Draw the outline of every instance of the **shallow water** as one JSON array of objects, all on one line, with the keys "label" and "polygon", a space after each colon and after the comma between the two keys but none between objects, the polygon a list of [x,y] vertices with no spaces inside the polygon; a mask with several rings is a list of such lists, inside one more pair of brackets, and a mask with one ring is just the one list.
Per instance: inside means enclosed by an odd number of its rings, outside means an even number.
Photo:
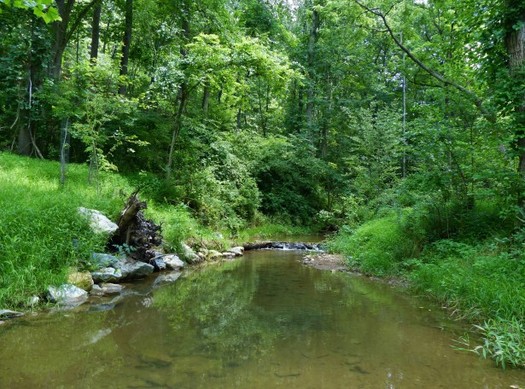
[{"label": "shallow water", "polygon": [[473,354],[454,350],[451,346],[466,328],[450,320],[436,307],[386,285],[348,274],[324,272],[299,264],[299,254],[292,252],[260,251],[248,253],[243,259],[188,274],[173,284],[150,291],[150,280],[135,286],[132,293],[110,310],[102,310],[100,306],[84,312],[61,312],[16,320],[0,327],[0,388],[271,388],[275,387],[298,388],[507,388],[511,385],[525,385],[525,372],[514,370],[501,371],[492,362],[480,360]]}]

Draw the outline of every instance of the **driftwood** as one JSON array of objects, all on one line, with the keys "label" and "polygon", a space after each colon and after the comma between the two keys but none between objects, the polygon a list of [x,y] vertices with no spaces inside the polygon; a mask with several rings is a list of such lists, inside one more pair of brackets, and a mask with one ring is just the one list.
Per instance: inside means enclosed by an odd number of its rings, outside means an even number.
[{"label": "driftwood", "polygon": [[150,220],[146,219],[142,211],[147,208],[147,203],[139,200],[138,195],[138,190],[129,197],[123,210],[121,213],[117,223],[118,229],[111,240],[110,244],[115,248],[124,246],[130,249],[130,256],[137,260],[147,262],[155,256],[154,247],[162,244],[161,227]]}]

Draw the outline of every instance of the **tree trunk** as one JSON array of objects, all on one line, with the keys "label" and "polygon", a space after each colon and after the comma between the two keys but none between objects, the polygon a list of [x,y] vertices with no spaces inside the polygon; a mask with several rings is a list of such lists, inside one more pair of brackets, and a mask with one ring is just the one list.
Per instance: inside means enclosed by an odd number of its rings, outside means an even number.
[{"label": "tree trunk", "polygon": [[[507,51],[510,75],[514,85],[523,85],[525,81],[525,12],[518,16],[518,20],[510,20],[510,25],[513,26],[521,24],[521,28],[517,30],[510,26],[505,41]],[[523,183],[525,180],[525,99],[522,92],[517,92],[512,96],[515,109],[517,132],[516,130],[518,151],[519,155],[518,172]],[[525,207],[525,194],[521,189],[518,198],[518,203],[521,207]],[[518,5],[512,4],[516,1],[509,0],[507,6],[514,10]]]},{"label": "tree trunk", "polygon": [[[177,96],[177,111],[174,123],[171,142],[168,157],[168,161],[166,169],[166,179],[170,180],[172,175],[173,163],[173,158],[176,142],[181,131],[184,112],[188,101],[190,88],[186,80],[184,80],[179,88],[179,92]],[[188,54],[185,44],[190,41],[190,5],[188,1],[183,1],[183,8],[181,11],[181,25],[184,38],[180,48],[180,54],[183,59],[187,58]],[[187,69],[183,68],[184,72]]]},{"label": "tree trunk", "polygon": [[100,22],[102,7],[102,0],[94,6],[92,24],[91,38],[90,59],[93,64],[97,62],[98,55],[100,36]]},{"label": "tree trunk", "polygon": [[208,115],[209,106],[210,94],[210,89],[211,89],[209,80],[207,80],[204,85],[203,91],[202,104],[202,109],[205,117],[209,116]]},{"label": "tree trunk", "polygon": [[[123,39],[122,54],[120,68],[120,77],[126,77],[128,73],[128,67],[130,47],[132,34],[132,28],[133,6],[133,0],[126,0],[125,9],[125,30]],[[125,95],[127,91],[127,82],[125,81],[119,86],[119,94]]]},{"label": "tree trunk", "polygon": [[176,142],[180,133],[182,126],[183,115],[189,96],[187,83],[183,83],[179,89],[178,98],[178,104],[176,117],[175,117],[173,129],[168,158],[168,162],[166,170],[166,177],[169,181],[171,178],[173,166],[173,157],[175,149]]},{"label": "tree trunk", "polygon": [[307,99],[306,114],[307,124],[309,128],[313,127],[314,118],[315,96],[314,68],[315,62],[315,49],[318,39],[318,34],[320,23],[320,19],[319,12],[315,9],[313,9],[312,16],[312,23],[309,36],[307,54],[308,72],[309,84],[307,92]]}]

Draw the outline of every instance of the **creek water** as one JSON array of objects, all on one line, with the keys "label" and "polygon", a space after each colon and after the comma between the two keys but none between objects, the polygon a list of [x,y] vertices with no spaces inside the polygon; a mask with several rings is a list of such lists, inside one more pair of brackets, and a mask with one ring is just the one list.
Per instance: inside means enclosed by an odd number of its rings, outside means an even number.
[{"label": "creek water", "polygon": [[504,371],[470,353],[458,351],[451,347],[468,328],[452,321],[436,306],[389,286],[355,275],[316,270],[302,265],[298,252],[258,251],[249,253],[242,259],[188,273],[172,284],[153,289],[151,279],[130,287],[128,296],[113,304],[100,302],[76,311],[48,313],[14,320],[0,327],[0,388],[350,388],[506,388],[525,384],[525,372],[517,370]]}]

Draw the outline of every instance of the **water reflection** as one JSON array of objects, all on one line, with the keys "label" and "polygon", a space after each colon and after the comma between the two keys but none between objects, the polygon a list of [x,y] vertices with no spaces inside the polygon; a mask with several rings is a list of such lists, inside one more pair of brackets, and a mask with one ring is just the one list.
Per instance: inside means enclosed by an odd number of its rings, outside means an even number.
[{"label": "water reflection", "polygon": [[93,310],[82,313],[61,313],[20,320],[0,328],[0,388],[52,387],[81,388],[386,388],[504,388],[525,383],[524,371],[500,371],[487,361],[481,361],[472,355],[458,352],[449,347],[456,332],[464,330],[432,306],[383,285],[346,274],[323,272],[300,265],[297,254],[265,251],[248,254],[245,259],[185,275],[174,284],[150,291],[151,282],[143,284],[111,310]]}]

